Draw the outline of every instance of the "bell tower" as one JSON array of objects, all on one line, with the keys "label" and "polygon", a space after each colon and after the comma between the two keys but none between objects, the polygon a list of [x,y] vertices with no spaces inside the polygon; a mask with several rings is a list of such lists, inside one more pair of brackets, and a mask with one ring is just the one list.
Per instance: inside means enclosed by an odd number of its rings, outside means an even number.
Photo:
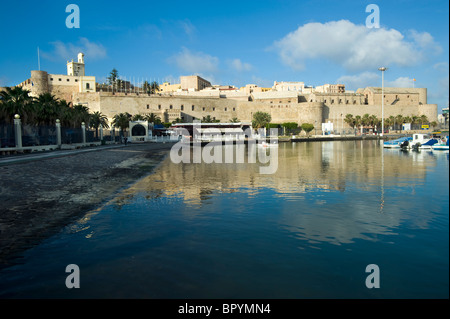
[{"label": "bell tower", "polygon": [[73,59],[70,63],[68,60],[67,65],[67,75],[72,76],[85,76],[85,70],[84,55],[83,53],[79,53],[78,56],[78,62],[74,62]]}]

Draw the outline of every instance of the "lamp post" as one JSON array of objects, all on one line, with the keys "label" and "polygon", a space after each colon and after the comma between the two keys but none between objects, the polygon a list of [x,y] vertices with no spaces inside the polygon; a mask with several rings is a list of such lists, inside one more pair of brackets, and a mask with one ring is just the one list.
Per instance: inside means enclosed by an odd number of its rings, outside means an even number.
[{"label": "lamp post", "polygon": [[387,69],[386,67],[380,67],[378,70],[382,72],[382,129],[381,136],[385,135],[384,134],[384,71],[388,70]]}]

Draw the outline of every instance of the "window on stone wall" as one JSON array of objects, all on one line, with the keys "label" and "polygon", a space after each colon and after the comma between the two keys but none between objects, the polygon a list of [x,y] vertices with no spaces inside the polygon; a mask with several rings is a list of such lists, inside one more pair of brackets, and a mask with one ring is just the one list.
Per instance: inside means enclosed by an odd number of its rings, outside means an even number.
[{"label": "window on stone wall", "polygon": [[202,110],[205,111],[205,107],[203,107]]},{"label": "window on stone wall", "polygon": [[180,105],[182,106],[180,108],[182,112],[184,109],[184,105]]},{"label": "window on stone wall", "polygon": [[86,89],[90,89],[90,83],[86,83]]},{"label": "window on stone wall", "polygon": [[332,99],[331,102],[332,105],[334,103],[334,99]]},{"label": "window on stone wall", "polygon": [[67,79],[67,82],[71,81],[69,80],[71,79]]},{"label": "window on stone wall", "polygon": [[227,108],[225,106],[224,111],[227,111]]},{"label": "window on stone wall", "polygon": [[212,110],[215,111],[215,107],[214,106]]},{"label": "window on stone wall", "polygon": [[233,108],[233,113],[235,110],[235,108]]},{"label": "window on stone wall", "polygon": [[173,106],[171,104],[169,108],[172,109],[173,109]]},{"label": "window on stone wall", "polygon": [[147,105],[147,109],[149,109],[149,105]]},{"label": "window on stone wall", "polygon": [[161,110],[161,105],[158,105],[158,109]]},{"label": "window on stone wall", "polygon": [[192,111],[194,111],[195,107],[196,106],[192,105]]}]

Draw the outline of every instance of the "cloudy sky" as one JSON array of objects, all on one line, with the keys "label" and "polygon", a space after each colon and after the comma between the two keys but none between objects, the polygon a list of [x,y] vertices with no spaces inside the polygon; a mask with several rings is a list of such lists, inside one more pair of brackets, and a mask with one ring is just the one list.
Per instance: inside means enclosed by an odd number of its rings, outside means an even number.
[{"label": "cloudy sky", "polygon": [[[40,47],[41,69],[56,74],[66,74],[66,60],[76,59],[79,50],[85,53],[87,75],[95,75],[98,82],[103,82],[114,67],[122,77],[135,82],[144,79],[149,80],[177,82],[180,75],[199,74],[215,84],[243,86],[250,83],[270,88],[274,81],[303,81],[306,85],[315,86],[327,83],[344,83],[349,90],[370,86],[381,86],[381,75],[377,67],[384,66],[389,68],[385,75],[386,86],[411,87],[428,87],[429,103],[437,103],[439,108],[448,107],[449,93],[449,1],[434,0],[362,1],[347,0],[275,1],[152,1],[87,1],[83,0],[57,1],[24,1],[19,5],[13,1],[2,1],[0,60],[0,86],[14,86],[30,76],[30,70],[38,69],[37,47]],[[80,8],[80,28],[66,28],[66,6],[73,3]],[[373,12],[365,12],[368,4],[377,4],[380,13],[379,28],[368,28],[365,21]]]}]

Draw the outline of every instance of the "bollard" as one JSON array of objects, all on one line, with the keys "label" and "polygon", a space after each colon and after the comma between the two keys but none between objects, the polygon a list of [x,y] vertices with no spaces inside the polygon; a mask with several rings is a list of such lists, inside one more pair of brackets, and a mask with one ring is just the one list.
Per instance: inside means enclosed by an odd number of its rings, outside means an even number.
[{"label": "bollard", "polygon": [[82,143],[85,144],[86,144],[86,129],[85,122],[83,122],[81,123],[82,133],[82,141],[83,139]]},{"label": "bollard", "polygon": [[17,113],[14,117],[15,136],[15,147],[21,149],[22,147],[22,140],[21,121],[19,113],[18,115]]},{"label": "bollard", "polygon": [[56,130],[57,144],[58,148],[61,148],[62,143],[61,138],[61,126],[60,121],[58,118],[56,121]]}]

